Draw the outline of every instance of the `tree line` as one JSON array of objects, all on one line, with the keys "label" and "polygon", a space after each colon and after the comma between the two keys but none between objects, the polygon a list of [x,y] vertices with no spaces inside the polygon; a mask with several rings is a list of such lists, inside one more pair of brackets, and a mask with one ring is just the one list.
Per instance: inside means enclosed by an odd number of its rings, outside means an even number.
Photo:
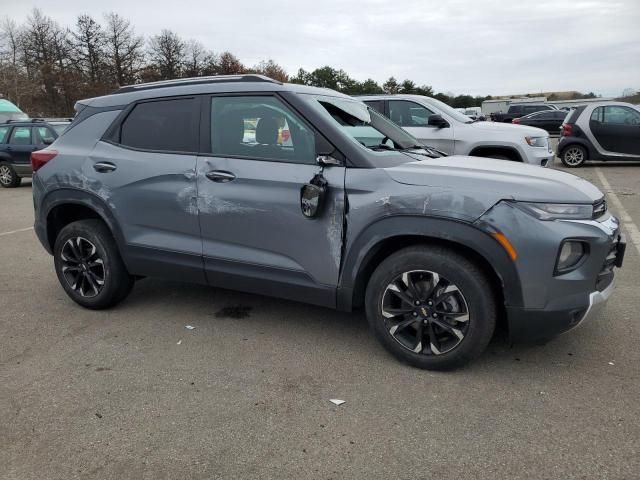
[{"label": "tree line", "polygon": [[0,25],[0,93],[32,116],[72,116],[74,103],[80,99],[107,94],[121,86],[136,83],[188,77],[230,74],[259,73],[280,81],[330,88],[351,95],[385,93],[393,94],[400,93],[432,96],[454,107],[480,106],[489,96],[454,95],[434,92],[431,86],[418,84],[408,79],[401,81],[391,77],[381,85],[371,78],[359,81],[349,76],[344,70],[326,66],[309,71],[300,68],[296,74],[290,75],[272,59],[266,59],[253,66],[247,66],[231,52],[215,53],[196,40],[182,38],[173,31],[166,29],[148,38],[138,35],[130,21],[117,13],[107,13],[99,21],[89,15],[79,15],[73,26],[62,26],[38,9],[34,9],[24,23],[20,25],[6,17]]}]

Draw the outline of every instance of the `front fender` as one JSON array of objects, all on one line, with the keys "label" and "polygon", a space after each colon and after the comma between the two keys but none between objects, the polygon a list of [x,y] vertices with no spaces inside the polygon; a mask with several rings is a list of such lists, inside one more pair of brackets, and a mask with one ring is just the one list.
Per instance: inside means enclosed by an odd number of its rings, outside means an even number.
[{"label": "front fender", "polygon": [[434,240],[445,241],[471,250],[485,260],[500,280],[502,285],[505,304],[509,306],[522,306],[522,289],[520,279],[514,264],[500,244],[486,232],[467,222],[442,218],[413,215],[397,215],[376,220],[360,231],[355,239],[347,244],[339,283],[337,304],[340,310],[352,310],[353,296],[358,280],[358,275],[385,242],[394,238],[407,237],[424,237],[425,241]]}]

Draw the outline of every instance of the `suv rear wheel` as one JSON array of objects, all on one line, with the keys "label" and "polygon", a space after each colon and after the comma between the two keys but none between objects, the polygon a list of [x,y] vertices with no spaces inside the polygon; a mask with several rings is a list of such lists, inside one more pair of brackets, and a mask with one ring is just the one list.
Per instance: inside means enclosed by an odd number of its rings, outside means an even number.
[{"label": "suv rear wheel", "polygon": [[575,168],[579,167],[583,165],[587,159],[588,154],[586,149],[579,145],[570,145],[564,149],[561,156],[561,160],[564,165],[570,168]]},{"label": "suv rear wheel", "polygon": [[56,273],[63,288],[72,300],[86,308],[95,309],[104,309],[115,305],[128,296],[134,284],[134,278],[127,271],[121,258],[112,234],[101,220],[90,219],[71,223],[63,228],[57,237],[54,248],[54,260]]},{"label": "suv rear wheel", "polygon": [[19,177],[12,166],[8,164],[0,164],[0,186],[7,188],[13,188],[18,187],[21,183],[21,177]]},{"label": "suv rear wheel", "polygon": [[462,366],[478,356],[484,351],[494,332],[496,320],[496,304],[487,278],[477,266],[464,257],[447,248],[419,246],[403,249],[385,259],[374,272],[367,287],[365,302],[368,320],[372,329],[385,348],[402,361],[420,368],[435,370],[445,370]]}]

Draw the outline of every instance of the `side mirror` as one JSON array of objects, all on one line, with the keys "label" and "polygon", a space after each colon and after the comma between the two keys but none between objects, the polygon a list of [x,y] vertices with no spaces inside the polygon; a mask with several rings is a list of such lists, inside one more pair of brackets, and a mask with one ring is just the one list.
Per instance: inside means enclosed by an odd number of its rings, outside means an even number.
[{"label": "side mirror", "polygon": [[312,180],[301,188],[300,199],[301,210],[304,216],[308,218],[314,218],[321,214],[327,189],[327,181],[320,174],[316,174]]},{"label": "side mirror", "polygon": [[316,162],[322,166],[337,166],[342,165],[342,161],[340,153],[335,150],[334,146],[322,135],[317,132],[315,136],[316,158]]},{"label": "side mirror", "polygon": [[434,126],[438,128],[445,128],[449,126],[449,125],[445,119],[439,114],[433,114],[428,117],[428,125],[430,126]]}]

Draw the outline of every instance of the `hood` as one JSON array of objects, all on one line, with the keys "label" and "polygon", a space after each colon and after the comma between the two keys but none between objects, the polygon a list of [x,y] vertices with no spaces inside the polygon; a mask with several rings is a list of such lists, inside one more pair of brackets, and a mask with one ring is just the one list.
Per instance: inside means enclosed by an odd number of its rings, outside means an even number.
[{"label": "hood", "polygon": [[599,189],[589,182],[577,176],[556,170],[509,161],[465,156],[451,156],[440,158],[426,158],[421,161],[416,161],[384,169],[395,182],[410,185],[436,187],[440,189],[463,191],[472,197],[475,191],[479,196],[486,197],[488,193],[495,195],[495,200],[510,199],[522,201],[568,203],[592,203],[601,199],[603,194]]},{"label": "hood", "polygon": [[540,128],[517,124],[496,122],[482,121],[484,122],[475,122],[468,125],[468,126],[477,130],[482,130],[483,132],[499,134],[520,134],[524,136],[549,136],[548,132]]}]

